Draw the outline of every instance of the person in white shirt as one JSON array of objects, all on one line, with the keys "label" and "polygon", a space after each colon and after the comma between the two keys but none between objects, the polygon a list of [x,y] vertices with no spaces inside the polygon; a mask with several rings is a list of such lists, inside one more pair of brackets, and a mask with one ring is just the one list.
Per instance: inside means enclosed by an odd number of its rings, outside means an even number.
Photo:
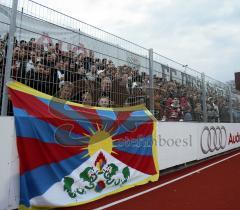
[{"label": "person in white shirt", "polygon": [[27,62],[26,67],[26,73],[30,72],[31,71],[36,72],[36,65],[37,59],[36,58],[36,54],[33,50],[30,55],[30,60]]}]

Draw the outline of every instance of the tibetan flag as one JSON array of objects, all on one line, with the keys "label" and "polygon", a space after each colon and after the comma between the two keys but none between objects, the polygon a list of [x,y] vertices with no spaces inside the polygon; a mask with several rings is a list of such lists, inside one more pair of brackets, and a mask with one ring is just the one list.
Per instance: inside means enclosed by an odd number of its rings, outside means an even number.
[{"label": "tibetan flag", "polygon": [[18,151],[20,160],[20,208],[25,209],[39,207],[48,208],[73,206],[82,204],[96,200],[105,196],[119,192],[135,186],[158,180],[159,172],[157,160],[156,137],[156,120],[144,106],[139,106],[120,108],[107,108],[86,106],[79,104],[61,100],[35,90],[20,83],[14,81],[7,84],[13,107],[15,119]]}]

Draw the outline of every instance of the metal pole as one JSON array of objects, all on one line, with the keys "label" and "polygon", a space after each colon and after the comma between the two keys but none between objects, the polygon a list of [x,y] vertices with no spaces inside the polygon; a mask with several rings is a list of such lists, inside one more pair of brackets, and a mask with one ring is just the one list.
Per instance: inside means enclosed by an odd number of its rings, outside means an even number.
[{"label": "metal pole", "polygon": [[228,86],[229,94],[229,111],[230,119],[230,123],[233,123],[233,116],[232,101],[232,95],[231,86]]},{"label": "metal pole", "polygon": [[17,10],[18,0],[12,0],[12,5],[10,21],[9,29],[9,33],[7,47],[6,64],[5,69],[3,93],[2,100],[1,115],[7,115],[8,101],[7,85],[6,87],[7,82],[10,80],[11,73],[12,59],[13,55],[13,51],[14,37],[16,29],[16,22]]},{"label": "metal pole", "polygon": [[20,41],[21,41],[22,29],[22,22],[23,12],[24,8],[22,6],[21,14],[20,27],[19,40]]},{"label": "metal pole", "polygon": [[205,78],[205,74],[203,73],[201,74],[202,80],[202,99],[203,115],[203,121],[206,122],[207,122],[207,111],[206,96],[206,91]]},{"label": "metal pole", "polygon": [[154,116],[154,88],[153,73],[153,49],[151,49],[153,48],[149,49],[149,86],[150,90],[149,92],[150,106],[150,110]]}]

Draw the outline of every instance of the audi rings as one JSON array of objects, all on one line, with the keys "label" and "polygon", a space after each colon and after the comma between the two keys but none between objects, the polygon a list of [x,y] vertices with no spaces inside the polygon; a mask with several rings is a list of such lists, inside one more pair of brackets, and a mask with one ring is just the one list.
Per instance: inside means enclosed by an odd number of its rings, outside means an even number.
[{"label": "audi rings", "polygon": [[226,130],[224,126],[215,126],[217,127],[211,126],[212,127],[205,126],[201,134],[201,139],[200,143],[201,145],[201,149],[204,154],[206,154],[209,152],[217,151],[226,147],[227,141],[227,134]]}]

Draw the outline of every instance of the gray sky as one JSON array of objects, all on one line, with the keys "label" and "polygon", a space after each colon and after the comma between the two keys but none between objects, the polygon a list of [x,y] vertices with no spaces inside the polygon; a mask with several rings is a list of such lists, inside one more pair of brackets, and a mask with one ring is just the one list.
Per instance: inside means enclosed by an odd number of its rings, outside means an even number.
[{"label": "gray sky", "polygon": [[223,81],[227,81],[234,78],[234,72],[240,71],[240,0],[133,0],[61,0],[35,0],[35,1],[55,9],[76,18],[148,48],[152,48],[157,52],[165,56],[178,61],[189,66],[214,78]]}]

